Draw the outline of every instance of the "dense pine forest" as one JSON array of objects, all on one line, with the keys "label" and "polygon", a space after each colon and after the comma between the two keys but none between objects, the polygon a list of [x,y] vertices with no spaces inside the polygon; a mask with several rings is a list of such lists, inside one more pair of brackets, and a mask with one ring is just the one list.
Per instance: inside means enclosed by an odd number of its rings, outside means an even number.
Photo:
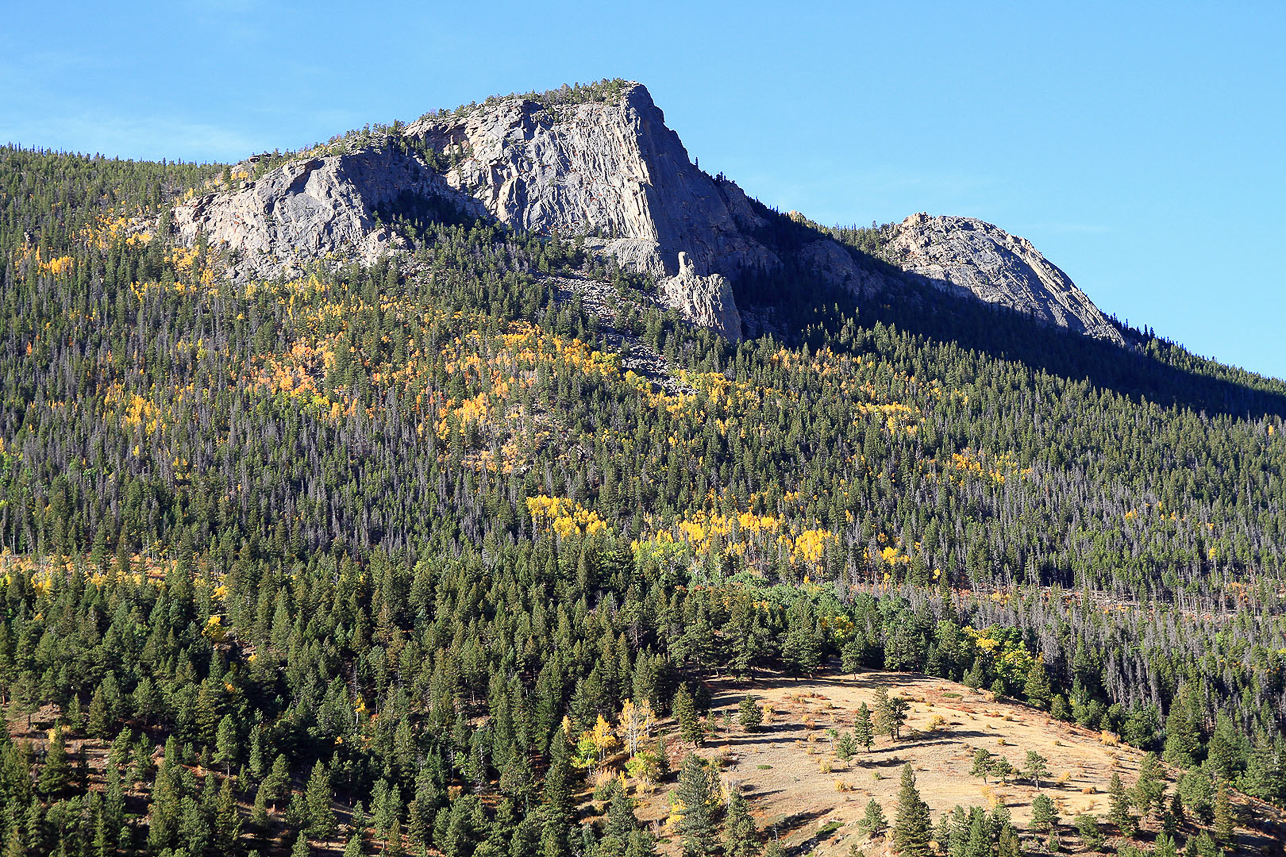
[{"label": "dense pine forest", "polygon": [[[738,303],[762,306],[775,331],[732,345],[657,308],[652,284],[588,254],[579,241],[387,213],[415,250],[398,258],[280,281],[232,283],[217,250],[172,242],[166,209],[192,189],[236,181],[223,166],[130,162],[5,147],[0,153],[0,698],[13,725],[43,730],[36,743],[0,735],[0,847],[8,854],[440,853],[448,857],[648,857],[658,847],[625,796],[638,780],[672,780],[703,803],[700,773],[682,751],[696,736],[647,727],[618,781],[597,784],[603,815],[581,811],[577,801],[602,731],[670,716],[689,722],[709,705],[709,679],[879,668],[952,678],[1110,733],[1184,770],[1175,791],[1189,816],[1210,823],[1227,788],[1286,805],[1284,384],[1207,362],[1146,331],[1129,330],[1130,352],[925,290],[857,303],[794,272],[739,286]],[[684,853],[750,857],[760,846],[731,806],[741,838],[726,842],[684,828]],[[996,824],[986,854],[1040,848],[1044,838]],[[879,254],[878,234],[832,229],[856,253]],[[92,758],[67,750],[84,739],[110,750]],[[780,242],[808,226],[778,216]],[[565,284],[595,283],[593,302]]]}]

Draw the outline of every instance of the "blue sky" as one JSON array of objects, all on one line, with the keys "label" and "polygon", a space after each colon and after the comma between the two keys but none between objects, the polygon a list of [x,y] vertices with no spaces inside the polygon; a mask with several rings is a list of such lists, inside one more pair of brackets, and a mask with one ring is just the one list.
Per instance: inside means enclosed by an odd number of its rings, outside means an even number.
[{"label": "blue sky", "polygon": [[1286,378],[1286,281],[1281,260],[1286,230],[1286,3],[823,3],[683,3],[443,4],[172,2],[13,4],[0,31],[0,141],[139,158],[222,160],[272,148],[297,148],[367,122],[414,118],[425,111],[505,93],[618,76],[643,81],[704,170],[723,171],[764,202],[834,224],[887,222],[917,211],[977,216],[1030,239],[1106,312],[1149,326],[1203,355]]}]

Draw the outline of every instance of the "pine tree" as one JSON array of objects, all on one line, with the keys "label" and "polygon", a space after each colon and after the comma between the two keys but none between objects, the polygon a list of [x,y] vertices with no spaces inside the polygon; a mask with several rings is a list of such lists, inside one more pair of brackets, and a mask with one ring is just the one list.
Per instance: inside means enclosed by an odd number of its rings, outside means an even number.
[{"label": "pine tree", "polygon": [[684,857],[706,857],[716,853],[718,846],[715,818],[715,799],[711,773],[702,759],[694,753],[690,753],[684,760],[679,776],[675,795],[682,807],[678,827]]},{"label": "pine tree", "polygon": [[852,733],[848,732],[841,732],[835,742],[835,754],[837,758],[846,763],[852,759],[856,752],[857,743]]},{"label": "pine tree", "polygon": [[1114,772],[1111,778],[1109,788],[1109,819],[1121,834],[1127,836],[1133,836],[1136,830],[1136,821],[1131,811],[1131,802],[1119,774]]},{"label": "pine tree", "polygon": [[994,762],[994,758],[992,754],[984,748],[979,748],[974,752],[970,774],[971,776],[981,778],[985,784],[987,776],[992,773]]},{"label": "pine tree", "polygon": [[859,707],[854,724],[854,733],[858,744],[866,748],[868,752],[872,749],[874,738],[874,731],[871,713],[867,703],[863,702]]},{"label": "pine tree", "polygon": [[72,778],[71,764],[66,750],[65,741],[62,730],[58,728],[54,732],[47,749],[46,757],[38,778],[38,788],[42,794],[55,797],[61,795],[68,787]]},{"label": "pine tree", "polygon": [[880,732],[887,734],[891,739],[896,740],[900,737],[900,731],[905,722],[909,705],[906,700],[896,696],[890,697],[884,688],[880,688],[876,691],[874,716],[876,729]]},{"label": "pine tree", "polygon": [[336,821],[331,805],[333,798],[329,774],[323,764],[319,759],[314,766],[306,786],[305,797],[307,808],[307,830],[310,837],[317,840],[329,840],[335,831]]},{"label": "pine tree", "polygon": [[725,857],[757,857],[760,850],[755,823],[750,815],[748,803],[740,791],[734,789],[728,805],[724,823],[724,833],[723,840]]},{"label": "pine tree", "polygon": [[738,719],[740,724],[747,733],[755,733],[762,724],[762,711],[752,696],[746,695],[740,703]]},{"label": "pine tree", "polygon": [[1048,760],[1037,751],[1028,750],[1022,774],[1032,781],[1037,789],[1041,789],[1041,780],[1049,775]]},{"label": "pine tree", "polygon": [[1030,824],[1032,829],[1043,833],[1047,833],[1054,829],[1058,824],[1059,817],[1052,800],[1045,793],[1040,793],[1033,800],[1031,810],[1031,819]]},{"label": "pine tree", "polygon": [[1215,840],[1222,848],[1232,848],[1235,843],[1235,828],[1227,781],[1221,777],[1216,782],[1213,823]]},{"label": "pine tree", "polygon": [[239,742],[235,721],[229,713],[220,720],[216,733],[216,750],[213,760],[224,765],[225,775],[230,775],[232,765],[237,761],[240,753]]},{"label": "pine tree", "polygon": [[241,818],[233,791],[231,777],[225,777],[220,785],[214,821],[214,835],[216,843],[221,853],[226,855],[234,853],[241,836],[242,828]]},{"label": "pine tree", "polygon": [[672,711],[679,724],[681,737],[686,741],[696,746],[701,744],[704,733],[696,713],[695,704],[686,684],[680,684],[672,703]]},{"label": "pine tree", "polygon": [[882,807],[875,798],[871,798],[866,806],[864,816],[858,823],[858,828],[872,839],[880,838],[888,827],[887,821]]},{"label": "pine tree", "polygon": [[901,780],[891,837],[895,853],[908,857],[927,857],[932,853],[929,845],[931,828],[929,809],[918,791],[914,774],[909,762],[902,767]]},{"label": "pine tree", "polygon": [[1166,787],[1163,772],[1155,752],[1147,752],[1141,762],[1138,777],[1132,792],[1134,803],[1139,812],[1146,816],[1154,809],[1160,809],[1163,804]]}]

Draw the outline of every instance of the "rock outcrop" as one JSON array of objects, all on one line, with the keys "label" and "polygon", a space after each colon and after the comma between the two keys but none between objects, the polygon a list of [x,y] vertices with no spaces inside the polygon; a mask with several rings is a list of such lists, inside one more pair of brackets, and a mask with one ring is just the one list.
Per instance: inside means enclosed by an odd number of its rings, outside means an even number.
[{"label": "rock outcrop", "polygon": [[944,291],[955,292],[1020,311],[1045,324],[1066,328],[1097,338],[1125,345],[1120,331],[1060,269],[1051,263],[1026,239],[1014,236],[991,224],[973,218],[948,216],[931,217],[921,212],[903,220],[885,249],[886,257],[911,274]]},{"label": "rock outcrop", "polygon": [[784,289],[797,277],[812,278],[865,298],[898,286],[905,276],[919,277],[936,287],[1025,312],[1040,321],[1121,343],[1120,333],[1073,283],[1026,241],[973,218],[913,216],[898,227],[884,254],[903,269],[902,275],[840,245],[796,213],[789,216],[802,227],[783,240],[781,217],[751,201],[735,183],[700,171],[642,84],[622,83],[598,100],[500,98],[453,113],[430,114],[405,128],[373,136],[366,134],[289,161],[233,192],[207,194],[176,207],[173,221],[179,240],[191,244],[201,232],[212,245],[228,248],[232,275],[240,278],[290,273],[318,260],[369,262],[406,244],[388,224],[392,213],[491,219],[520,230],[584,237],[586,247],[656,279],[661,300],[690,320],[734,341],[742,336],[742,318],[733,291],[743,278],[785,270]]},{"label": "rock outcrop", "polygon": [[204,195],[176,207],[173,222],[180,241],[191,244],[199,230],[212,245],[234,249],[231,275],[261,277],[289,271],[306,263],[330,257],[340,260],[356,259],[370,263],[382,253],[404,246],[402,238],[375,220],[378,211],[410,196],[434,201],[459,211],[483,215],[486,211],[474,199],[458,194],[415,153],[390,147],[290,161],[236,192]]},{"label": "rock outcrop", "polygon": [[676,276],[662,280],[658,285],[658,292],[664,304],[675,308],[686,318],[699,325],[706,327],[727,338],[735,341],[741,338],[741,320],[728,279],[717,273],[704,276],[697,273],[695,267],[685,251],[679,251],[678,256],[679,271]]}]

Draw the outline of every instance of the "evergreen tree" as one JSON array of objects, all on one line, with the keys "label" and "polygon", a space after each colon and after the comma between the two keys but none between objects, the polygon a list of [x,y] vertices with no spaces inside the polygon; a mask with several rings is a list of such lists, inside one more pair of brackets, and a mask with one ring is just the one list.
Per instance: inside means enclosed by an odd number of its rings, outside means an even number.
[{"label": "evergreen tree", "polygon": [[762,723],[762,711],[752,696],[748,695],[741,700],[738,713],[739,724],[749,733],[757,732]]},{"label": "evergreen tree", "polygon": [[927,857],[932,853],[929,845],[931,828],[929,809],[921,797],[917,788],[914,774],[909,763],[903,766],[891,837],[895,852],[904,857]]},{"label": "evergreen tree", "polygon": [[865,702],[861,702],[854,723],[854,733],[858,744],[866,748],[868,752],[872,749],[874,738],[874,728],[870,709]]},{"label": "evergreen tree", "polygon": [[55,797],[62,795],[72,781],[72,771],[66,748],[63,732],[59,727],[54,732],[47,749],[44,763],[40,771],[38,782],[39,791],[44,795]]},{"label": "evergreen tree", "polygon": [[974,752],[970,774],[971,776],[981,778],[985,784],[988,776],[992,773],[994,765],[994,758],[992,754],[984,748],[979,748]]},{"label": "evergreen tree", "polygon": [[901,730],[906,720],[909,704],[906,700],[896,696],[890,697],[885,689],[881,687],[876,691],[874,716],[876,730],[886,734],[893,740],[898,740]]},{"label": "evergreen tree", "polygon": [[1221,777],[1216,782],[1213,819],[1214,835],[1217,844],[1226,849],[1231,848],[1235,845],[1235,828],[1232,809],[1227,781]]},{"label": "evergreen tree", "polygon": [[1037,751],[1029,750],[1026,755],[1023,771],[1023,775],[1032,781],[1037,789],[1041,789],[1041,780],[1049,776],[1048,760]]},{"label": "evergreen tree", "polygon": [[841,732],[835,742],[834,752],[837,758],[846,763],[850,761],[856,753],[857,743],[852,733],[846,732]]},{"label": "evergreen tree", "polygon": [[231,715],[227,714],[220,720],[216,733],[216,751],[213,757],[215,761],[224,765],[225,775],[230,775],[232,765],[236,762],[239,757],[240,750],[236,724]]},{"label": "evergreen tree", "polygon": [[680,685],[673,699],[671,708],[679,725],[681,738],[697,747],[701,744],[704,734],[701,724],[697,717],[695,703],[685,683]]},{"label": "evergreen tree", "polygon": [[1121,834],[1127,836],[1133,836],[1136,831],[1136,821],[1131,811],[1132,803],[1118,773],[1114,772],[1111,778],[1109,788],[1109,819]]},{"label": "evergreen tree", "polygon": [[335,816],[331,806],[333,798],[329,774],[320,760],[315,763],[306,786],[305,798],[307,809],[307,832],[310,838],[317,840],[329,840],[334,834],[336,827]]},{"label": "evergreen tree", "polygon": [[887,821],[882,807],[875,798],[871,798],[866,805],[864,816],[858,823],[858,829],[873,839],[879,838],[888,827]]},{"label": "evergreen tree", "polygon": [[1045,793],[1040,793],[1033,799],[1031,811],[1031,826],[1033,830],[1044,833],[1048,833],[1057,827],[1059,818],[1052,800]]},{"label": "evergreen tree", "polygon": [[1163,806],[1166,787],[1163,772],[1155,752],[1147,752],[1140,763],[1139,775],[1132,791],[1134,803],[1139,812],[1146,816],[1155,809],[1159,810]]},{"label": "evergreen tree", "polygon": [[682,807],[678,826],[683,857],[707,857],[717,852],[718,846],[715,813],[716,803],[711,773],[702,759],[691,752],[684,760],[679,776],[675,795]]},{"label": "evergreen tree", "polygon": [[740,791],[734,789],[728,804],[723,826],[723,857],[757,857],[760,850],[755,823],[750,815],[748,803]]}]

